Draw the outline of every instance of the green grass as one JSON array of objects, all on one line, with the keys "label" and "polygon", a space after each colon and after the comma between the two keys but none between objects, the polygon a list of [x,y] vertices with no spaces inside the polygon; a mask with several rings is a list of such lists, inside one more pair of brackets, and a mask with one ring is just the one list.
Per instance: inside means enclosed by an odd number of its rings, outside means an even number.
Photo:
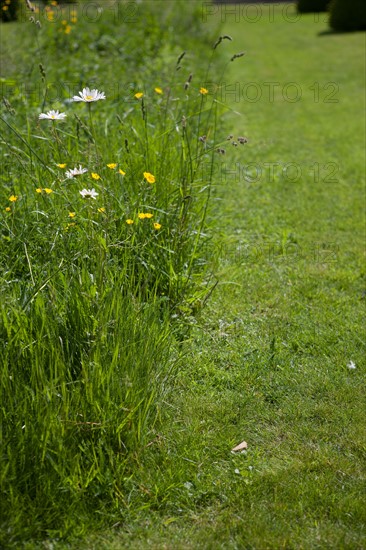
[{"label": "green grass", "polygon": [[[227,134],[248,137],[248,143],[235,147],[227,140],[226,155],[215,155],[215,185],[211,192],[210,233],[217,253],[211,262],[218,284],[202,311],[196,305],[206,298],[186,300],[178,312],[179,323],[173,326],[173,334],[183,340],[179,352],[168,329],[166,335],[159,333],[153,304],[137,333],[150,335],[144,348],[148,358],[152,353],[150,346],[161,345],[160,362],[147,380],[149,392],[164,390],[146,417],[147,426],[142,437],[129,444],[133,450],[130,463],[126,467],[118,511],[108,505],[111,492],[103,485],[105,508],[88,499],[96,515],[105,517],[83,520],[82,538],[53,542],[55,548],[365,548],[365,398],[364,396],[364,122],[359,114],[364,106],[363,34],[320,34],[327,26],[325,22],[304,14],[295,24],[283,19],[283,5],[275,8],[274,22],[265,17],[267,7],[262,6],[262,18],[254,24],[228,16],[220,33],[233,37],[216,48],[223,60],[242,50],[246,55],[230,63],[225,77],[221,78],[221,69],[206,82],[219,85],[218,99],[226,99],[232,110],[226,110],[216,131],[224,141]],[[99,326],[104,327],[115,299],[113,294],[114,269],[106,286],[114,297],[111,303],[102,299]],[[297,103],[286,100],[282,92],[289,82],[294,82],[302,97]],[[263,92],[260,101],[250,102],[242,91],[249,82]],[[163,387],[157,377],[156,388],[149,388],[148,380],[168,371],[173,359],[174,377],[165,377]],[[232,454],[229,450],[244,439],[249,447],[244,454]],[[95,449],[115,434],[104,427],[103,437],[97,436]],[[207,32],[220,20],[220,11],[207,22]],[[170,53],[165,48],[159,64],[163,71]],[[268,95],[268,82],[277,83],[273,98]],[[142,366],[144,359],[133,347],[128,352],[137,357]],[[41,543],[27,541],[24,548],[40,548]],[[56,318],[45,332],[52,339]],[[18,326],[42,322],[36,316]],[[210,165],[199,165],[202,174],[210,173]],[[48,534],[58,539],[59,524]],[[128,322],[115,329],[131,331]],[[228,93],[230,90],[240,89],[240,98]],[[90,407],[98,407],[98,399],[88,401]],[[110,409],[102,412],[110,419]],[[197,36],[204,37],[205,26]],[[347,368],[354,361],[356,369]]]},{"label": "green grass", "polygon": [[[206,219],[212,181],[200,177],[200,164],[212,164],[216,142],[217,103],[200,92],[203,69],[195,84],[185,90],[194,58],[184,59],[183,48],[173,35],[175,12],[167,10],[161,18],[159,3],[141,4],[130,39],[122,41],[119,34],[129,29],[128,22],[115,16],[106,3],[101,22],[91,27],[83,6],[63,9],[60,19],[44,20],[45,8],[37,13],[41,26],[29,21],[3,26],[10,45],[22,31],[31,56],[18,60],[17,48],[3,59],[8,74],[2,82],[5,93],[1,116],[2,141],[0,286],[2,297],[0,319],[2,490],[1,544],[15,546],[25,539],[79,535],[92,526],[105,525],[130,507],[131,476],[139,468],[140,454],[153,438],[169,379],[178,366],[178,341],[172,331],[172,319],[179,333],[179,320],[208,294],[209,284],[206,275],[208,261],[204,255]],[[69,101],[87,86],[104,91],[106,97],[90,104]],[[63,112],[64,120],[42,120],[38,116],[53,109]],[[130,83],[118,81],[116,70],[127,70],[134,76]],[[111,65],[106,59],[118,49],[123,62]],[[133,47],[144,42],[146,59]],[[204,144],[197,139],[203,133],[211,136]],[[166,69],[155,74],[165,59]],[[160,33],[159,24],[163,22],[168,27]],[[192,17],[190,12],[184,20],[188,26]]]}]

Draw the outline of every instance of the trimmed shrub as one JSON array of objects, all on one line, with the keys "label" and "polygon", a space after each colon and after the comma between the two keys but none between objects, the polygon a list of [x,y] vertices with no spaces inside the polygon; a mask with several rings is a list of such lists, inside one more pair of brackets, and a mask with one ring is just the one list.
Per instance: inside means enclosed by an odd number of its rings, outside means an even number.
[{"label": "trimmed shrub", "polygon": [[297,9],[298,13],[306,13],[325,12],[327,11],[330,0],[298,0],[297,5]]},{"label": "trimmed shrub", "polygon": [[14,21],[18,19],[20,9],[20,0],[0,0],[0,21],[6,22],[10,21]]},{"label": "trimmed shrub", "polygon": [[329,23],[331,28],[337,31],[345,31],[362,30],[366,29],[366,4],[365,0],[332,0],[329,6],[330,16]]}]

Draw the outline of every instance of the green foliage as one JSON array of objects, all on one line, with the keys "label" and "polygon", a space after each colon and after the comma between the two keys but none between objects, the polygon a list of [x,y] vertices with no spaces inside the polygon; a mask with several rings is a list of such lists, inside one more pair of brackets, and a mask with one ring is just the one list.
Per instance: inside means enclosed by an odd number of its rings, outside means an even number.
[{"label": "green foliage", "polygon": [[[274,21],[262,18],[255,23],[227,20],[224,31],[235,39],[229,50],[245,36],[249,47],[242,66],[232,62],[224,82],[276,82],[275,94],[249,102],[226,87],[232,105],[223,128],[212,94],[199,95],[211,51],[201,44],[213,44],[208,29],[181,35],[176,20],[189,29],[187,9],[175,15],[166,1],[143,3],[142,16],[133,23],[103,16],[92,26],[79,14],[66,33],[60,20],[41,22],[40,33],[30,22],[3,26],[9,48],[2,55],[4,101],[1,116],[2,170],[0,176],[0,281],[1,547],[31,550],[42,548],[93,550],[129,548],[364,548],[364,342],[363,191],[364,150],[352,137],[362,132],[359,110],[362,83],[363,36],[330,33],[314,41],[314,31],[324,31],[324,21],[303,17],[293,24],[283,17],[283,5],[273,6]],[[222,254],[217,265],[218,286],[202,315],[194,315],[209,295],[206,275],[209,250],[216,244]],[[87,84],[106,92],[106,100],[87,105],[67,102]],[[225,140],[226,157],[213,152],[228,133],[250,138],[244,149]],[[283,91],[290,76],[301,91],[299,102],[288,102]],[[65,121],[38,120],[39,113],[57,108],[68,115]],[[64,172],[80,164],[89,172],[68,180]],[[296,162],[301,174],[294,182],[283,167]],[[249,443],[246,453],[232,454],[229,449],[244,439]],[[81,197],[82,187],[97,189],[96,199]],[[145,170],[155,175],[154,185],[142,177]],[[216,62],[211,80],[220,83]],[[138,212],[153,213],[153,218],[138,218]],[[260,177],[250,177],[254,165]],[[144,58],[144,36],[149,55]]]},{"label": "green foliage", "polygon": [[300,13],[309,13],[326,12],[328,9],[328,7],[330,0],[298,0],[297,3],[297,11]]},{"label": "green foliage", "polygon": [[6,531],[5,544],[16,540],[19,531],[27,538],[43,534],[57,537],[70,532],[83,532],[83,519],[91,508],[106,514],[126,507],[125,481],[133,472],[136,462],[133,454],[139,446],[146,445],[157,416],[156,398],[162,399],[164,385],[168,372],[170,348],[168,326],[164,309],[158,306],[140,306],[116,291],[122,284],[121,275],[116,276],[102,295],[98,295],[89,273],[79,269],[73,280],[67,279],[60,274],[49,281],[47,294],[40,291],[17,309],[9,295],[1,309],[2,433],[3,462],[2,477],[2,526]]},{"label": "green foliage", "polygon": [[[230,86],[230,105],[235,112],[226,114],[227,133],[249,137],[244,150],[238,146],[222,160],[222,169],[231,172],[216,180],[214,211],[210,211],[221,256],[216,273],[220,283],[183,348],[185,355],[162,408],[163,422],[157,431],[155,442],[147,448],[132,483],[137,513],[132,510],[125,522],[107,531],[98,531],[72,544],[55,543],[55,550],[105,550],[166,548],[189,549],[361,549],[366,547],[364,492],[365,472],[365,344],[363,340],[365,303],[364,229],[364,150],[362,141],[352,137],[363,133],[363,119],[359,115],[364,76],[363,67],[364,35],[328,33],[314,40],[326,27],[325,18],[300,17],[295,24],[283,19],[283,5],[274,5],[274,22],[263,17],[258,23],[237,23],[232,15],[222,31],[232,36],[235,44],[245,35],[249,50],[242,65],[231,64],[225,82],[271,82],[275,75],[277,91],[273,98],[262,89],[263,95],[257,102],[239,101]],[[286,102],[280,88],[289,82],[289,73],[303,93],[298,103]],[[295,162],[301,171],[298,179],[286,178],[284,165]],[[328,83],[338,83],[337,103],[329,101]],[[247,452],[232,454],[229,450],[244,439],[248,444]],[[331,161],[339,168],[330,179],[328,169]],[[258,177],[252,177],[248,167],[256,165]],[[314,81],[320,84],[319,96],[314,90]],[[357,369],[347,367],[352,359]],[[320,173],[313,170],[317,162]]]},{"label": "green foliage", "polygon": [[18,19],[22,0],[0,0],[0,21],[5,22],[15,21]]},{"label": "green foliage", "polygon": [[[141,451],[151,442],[170,374],[176,370],[177,348],[172,329],[173,318],[176,330],[208,294],[206,219],[212,184],[218,110],[214,96],[201,93],[203,69],[197,71],[194,84],[184,86],[198,62],[182,55],[181,36],[167,41],[172,33],[169,9],[162,14],[157,4],[145,3],[134,13],[135,25],[111,11],[103,11],[92,35],[83,7],[61,7],[63,20],[52,4],[35,12],[35,20],[20,24],[31,63],[12,50],[6,60],[7,78],[3,78],[5,93],[0,117],[4,150],[1,176],[0,263],[0,326],[2,506],[0,545],[17,544],[21,538],[83,534],[92,515],[97,513],[96,525],[105,523],[107,517],[124,516],[130,505],[131,478],[138,469]],[[93,102],[69,101],[86,87],[101,89],[106,97]],[[118,70],[131,76],[122,82]],[[114,53],[114,67],[107,60]],[[22,87],[26,81],[30,94]],[[73,171],[82,165],[79,175]]]},{"label": "green foliage", "polygon": [[336,31],[345,31],[366,30],[366,3],[362,0],[331,0],[329,8],[330,15],[329,22],[330,27]]}]

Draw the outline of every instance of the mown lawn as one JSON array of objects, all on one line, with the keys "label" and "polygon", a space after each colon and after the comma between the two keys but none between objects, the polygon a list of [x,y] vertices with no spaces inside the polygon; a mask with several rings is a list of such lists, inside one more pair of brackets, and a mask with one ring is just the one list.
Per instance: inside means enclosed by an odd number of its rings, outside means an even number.
[{"label": "mown lawn", "polygon": [[[256,23],[254,13],[237,11],[238,17],[226,14],[220,32],[233,38],[218,45],[223,60],[245,50],[245,55],[229,63],[226,75],[206,82],[209,93],[219,85],[218,99],[229,104],[219,123],[220,134],[234,136],[222,146],[227,153],[216,155],[216,170],[209,214],[209,228],[213,243],[212,270],[216,286],[203,309],[197,308],[179,324],[180,348],[179,366],[165,388],[164,398],[159,404],[159,421],[149,435],[149,441],[134,457],[136,467],[125,484],[124,511],[110,519],[114,529],[103,528],[77,539],[52,543],[54,548],[100,549],[135,548],[269,549],[314,548],[362,549],[366,546],[364,494],[365,486],[365,347],[364,150],[364,33],[326,34],[327,24],[310,14],[290,22],[293,8],[276,7],[269,17],[268,6],[262,5]],[[203,22],[202,32],[220,22],[224,9],[219,8]],[[234,454],[230,450],[244,439],[248,445],[246,452]],[[41,547],[30,540],[24,548]],[[249,142],[240,145],[238,137],[245,136]]]}]

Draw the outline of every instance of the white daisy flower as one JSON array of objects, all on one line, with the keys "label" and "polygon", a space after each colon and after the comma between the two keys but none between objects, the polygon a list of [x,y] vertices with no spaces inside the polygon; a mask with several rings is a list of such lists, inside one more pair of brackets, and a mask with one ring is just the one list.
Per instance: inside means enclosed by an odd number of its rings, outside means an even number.
[{"label": "white daisy flower", "polygon": [[82,92],[79,92],[79,96],[73,96],[72,101],[78,102],[76,101],[89,102],[87,103],[97,101],[102,99],[106,99],[104,92],[99,92],[98,90],[94,89],[91,90],[87,87],[82,90]]},{"label": "white daisy flower", "polygon": [[86,168],[82,168],[82,167],[80,164],[78,169],[76,166],[74,169],[69,170],[65,172],[66,178],[68,178],[68,179],[76,177],[85,173],[88,171]]},{"label": "white daisy flower", "polygon": [[83,198],[90,198],[97,199],[95,198],[99,195],[98,194],[93,187],[91,190],[83,189],[80,193]]},{"label": "white daisy flower", "polygon": [[39,119],[59,120],[64,120],[67,115],[65,113],[61,113],[57,110],[51,110],[46,113],[42,113],[39,115]]},{"label": "white daisy flower", "polygon": [[352,370],[356,369],[356,367],[355,363],[351,360],[348,365],[347,365],[350,370]]}]

